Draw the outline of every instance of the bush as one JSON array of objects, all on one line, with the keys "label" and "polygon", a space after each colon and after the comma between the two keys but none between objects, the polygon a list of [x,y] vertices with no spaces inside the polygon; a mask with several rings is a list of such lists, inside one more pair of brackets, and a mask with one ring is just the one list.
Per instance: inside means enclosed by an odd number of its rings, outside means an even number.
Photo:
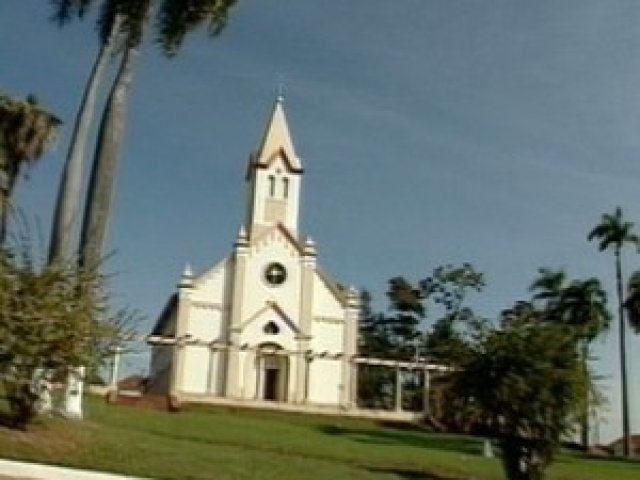
[{"label": "bush", "polygon": [[94,272],[79,269],[74,262],[57,262],[51,265],[37,261],[28,245],[0,247],[0,358],[0,378],[10,409],[10,421],[14,427],[24,428],[36,414],[36,408],[43,371],[47,378],[66,378],[71,368],[86,364],[90,371],[107,357],[115,346],[130,338],[133,332],[130,327],[132,316],[123,310],[111,315],[107,307],[107,296],[103,278]]}]

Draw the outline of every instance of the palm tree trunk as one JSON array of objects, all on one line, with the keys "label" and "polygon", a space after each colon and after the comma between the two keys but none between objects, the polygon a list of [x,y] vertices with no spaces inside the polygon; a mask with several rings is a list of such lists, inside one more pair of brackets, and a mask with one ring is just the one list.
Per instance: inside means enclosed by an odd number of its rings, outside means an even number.
[{"label": "palm tree trunk", "polygon": [[122,21],[121,17],[117,16],[114,21],[108,38],[101,46],[87,81],[76,119],[65,164],[60,182],[52,226],[49,250],[49,263],[72,255],[77,233],[80,211],[80,204],[83,170],[83,162],[91,124],[95,114],[95,105],[98,88],[108,61],[112,54],[114,41],[118,35]]},{"label": "palm tree trunk", "polygon": [[114,192],[115,178],[123,139],[126,110],[129,89],[133,76],[134,63],[138,53],[138,47],[128,46],[124,52],[119,70],[110,93],[101,121],[95,155],[88,190],[80,242],[80,265],[90,269],[96,269],[103,258],[103,251]]},{"label": "palm tree trunk", "polygon": [[[585,393],[586,396],[580,420],[581,426],[581,446],[586,452],[589,448],[589,433],[590,429],[589,422],[590,398],[590,389],[588,387]],[[589,345],[587,341],[583,338],[581,348],[581,361],[585,382],[589,378],[588,367]],[[590,388],[591,382],[589,380],[588,384]]]},{"label": "palm tree trunk", "polygon": [[627,379],[626,356],[626,343],[623,298],[623,285],[622,280],[621,255],[619,247],[615,252],[616,264],[616,277],[618,298],[619,310],[619,342],[621,369],[622,405],[623,450],[623,456],[628,457],[630,453],[630,430],[628,406]]}]

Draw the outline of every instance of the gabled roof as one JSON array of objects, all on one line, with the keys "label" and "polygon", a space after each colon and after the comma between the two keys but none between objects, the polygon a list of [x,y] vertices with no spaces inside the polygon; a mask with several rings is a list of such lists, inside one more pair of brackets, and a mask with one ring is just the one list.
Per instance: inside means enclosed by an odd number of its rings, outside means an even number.
[{"label": "gabled roof", "polygon": [[345,287],[338,282],[333,279],[327,272],[318,265],[316,267],[316,273],[320,279],[343,307],[347,305],[347,297]]},{"label": "gabled roof", "polygon": [[270,310],[276,313],[279,318],[285,323],[294,334],[299,334],[300,332],[299,328],[294,322],[291,318],[276,302],[272,301],[267,301],[264,307],[261,308],[257,311],[242,324],[241,327],[243,330],[252,323],[266,311]]},{"label": "gabled roof", "polygon": [[278,96],[275,103],[261,142],[257,151],[251,160],[251,164],[255,167],[267,167],[277,156],[281,156],[290,171],[302,173],[302,166],[300,160],[296,155],[283,108],[283,100],[281,96]]},{"label": "gabled roof", "polygon": [[288,228],[280,222],[276,224],[271,226],[262,232],[254,238],[250,239],[252,244],[259,242],[263,238],[269,235],[273,230],[277,230],[281,232],[284,237],[289,241],[299,254],[302,254],[304,250],[304,246]]},{"label": "gabled roof", "polygon": [[209,278],[218,271],[224,268],[226,263],[229,261],[229,257],[227,256],[214,265],[200,273],[194,276],[193,281],[194,286],[198,287],[202,285]]},{"label": "gabled roof", "polygon": [[[175,336],[175,325],[168,325],[168,323],[171,318],[174,311],[177,306],[177,294],[173,293],[169,298],[152,331],[151,335]],[[168,330],[167,327],[171,327]]]}]

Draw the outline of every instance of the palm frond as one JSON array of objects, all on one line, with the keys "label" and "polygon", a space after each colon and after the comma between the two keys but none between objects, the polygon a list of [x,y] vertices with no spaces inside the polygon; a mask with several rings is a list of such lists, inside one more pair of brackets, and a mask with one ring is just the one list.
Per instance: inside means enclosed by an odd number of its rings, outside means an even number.
[{"label": "palm frond", "polygon": [[624,306],[627,312],[627,318],[630,325],[636,333],[640,333],[640,269],[631,274],[629,278],[627,290],[629,291],[626,299],[625,298]]},{"label": "palm frond", "polygon": [[50,0],[54,11],[50,18],[60,26],[63,26],[71,21],[74,17],[83,18],[86,14],[93,1],[94,0]]},{"label": "palm frond", "polygon": [[167,56],[174,56],[181,46],[187,33],[201,26],[205,27],[210,36],[217,36],[226,27],[231,9],[236,4],[238,0],[163,0],[160,6],[157,19],[157,41]]}]

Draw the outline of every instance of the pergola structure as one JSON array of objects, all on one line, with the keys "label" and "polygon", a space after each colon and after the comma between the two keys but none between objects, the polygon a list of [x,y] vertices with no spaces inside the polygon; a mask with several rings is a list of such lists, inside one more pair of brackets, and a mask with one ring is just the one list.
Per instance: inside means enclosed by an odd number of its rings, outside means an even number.
[{"label": "pergola structure", "polygon": [[[303,352],[294,350],[288,350],[267,345],[254,345],[244,344],[237,347],[233,347],[226,342],[218,341],[207,342],[187,334],[179,338],[150,335],[144,339],[148,345],[173,345],[183,349],[186,345],[204,346],[208,347],[213,351],[225,351],[231,348],[239,348],[240,351],[252,351],[259,355],[283,356],[289,358],[295,358],[302,355],[310,362],[315,358],[327,358],[341,360],[345,363],[345,367],[351,371],[352,379],[349,397],[354,408],[357,404],[357,384],[358,366],[379,366],[392,369],[395,373],[394,409],[397,413],[402,411],[402,371],[408,371],[421,372],[423,379],[423,413],[428,413],[430,408],[429,401],[430,378],[432,372],[443,372],[448,371],[449,367],[429,362],[425,359],[418,358],[414,361],[406,361],[358,356],[346,356],[341,353],[331,353],[327,351],[316,351],[308,350]],[[114,369],[117,369],[117,359],[114,363]]]}]

